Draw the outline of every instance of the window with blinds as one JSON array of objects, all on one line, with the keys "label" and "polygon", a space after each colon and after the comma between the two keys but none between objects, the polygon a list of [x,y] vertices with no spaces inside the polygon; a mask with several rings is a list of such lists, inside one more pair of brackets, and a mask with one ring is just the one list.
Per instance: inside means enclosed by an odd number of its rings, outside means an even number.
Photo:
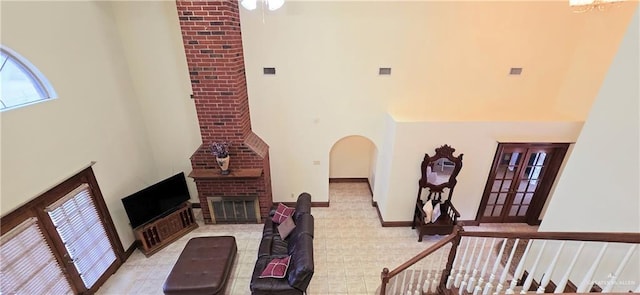
[{"label": "window with blinds", "polygon": [[64,275],[43,235],[34,216],[25,220],[19,225],[0,237],[0,294],[73,294],[72,289]]},{"label": "window with blinds", "polygon": [[83,184],[45,208],[65,246],[83,282],[87,289],[91,288],[112,264],[116,260],[116,256],[99,216],[95,205],[92,199],[91,192],[88,184]]}]

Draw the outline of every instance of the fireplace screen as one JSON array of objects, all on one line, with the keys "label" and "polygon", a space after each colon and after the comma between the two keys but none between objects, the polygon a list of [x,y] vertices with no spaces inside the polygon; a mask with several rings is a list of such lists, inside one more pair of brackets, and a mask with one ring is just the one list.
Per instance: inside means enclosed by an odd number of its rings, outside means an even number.
[{"label": "fireplace screen", "polygon": [[258,197],[247,197],[244,196],[240,197],[208,197],[209,209],[211,215],[212,223],[260,223],[261,221]]}]

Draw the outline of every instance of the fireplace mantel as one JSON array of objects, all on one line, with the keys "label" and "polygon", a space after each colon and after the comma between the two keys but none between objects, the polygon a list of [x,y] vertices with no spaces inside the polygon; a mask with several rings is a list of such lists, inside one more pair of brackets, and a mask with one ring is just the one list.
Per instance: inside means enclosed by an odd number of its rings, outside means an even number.
[{"label": "fireplace mantel", "polygon": [[[269,187],[265,185],[265,178],[269,179],[269,170],[264,168],[232,168],[229,175],[222,175],[219,168],[194,168],[189,175],[195,182],[198,189],[198,196],[202,210],[203,218],[206,224],[225,223],[238,223],[257,222],[252,218],[261,219],[267,216],[273,204],[272,201]],[[252,195],[255,199],[254,203],[251,207],[256,206],[256,213],[249,216],[251,220],[236,220],[232,218],[225,217],[222,211],[215,213],[212,202],[226,203],[231,202],[235,205],[236,201],[247,201],[243,199]],[[266,161],[268,164],[268,155]]]},{"label": "fireplace mantel", "polygon": [[263,168],[248,168],[244,169],[232,169],[228,175],[222,175],[219,169],[193,169],[188,176],[196,180],[199,179],[213,179],[217,180],[228,179],[239,179],[258,178],[262,176]]}]

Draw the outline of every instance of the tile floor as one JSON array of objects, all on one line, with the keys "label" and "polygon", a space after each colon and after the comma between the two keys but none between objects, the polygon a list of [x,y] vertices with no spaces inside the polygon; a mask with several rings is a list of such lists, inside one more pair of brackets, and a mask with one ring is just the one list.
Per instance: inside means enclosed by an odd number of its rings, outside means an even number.
[{"label": "tile floor", "polygon": [[[417,242],[417,233],[409,227],[381,227],[376,210],[371,204],[371,196],[366,183],[330,183],[330,208],[311,208],[315,221],[314,256],[315,264],[315,272],[307,293],[312,294],[374,294],[380,283],[380,273],[384,267],[394,268],[441,239],[441,236],[425,236],[422,242]],[[221,225],[204,225],[201,216],[197,216],[200,227],[148,258],[137,250],[107,282],[98,290],[97,294],[163,294],[161,286],[188,240],[199,236],[232,235],[236,237],[238,255],[226,292],[233,295],[250,294],[249,285],[263,229],[263,224]],[[464,227],[469,230],[509,230],[510,226],[491,226]],[[519,225],[513,228],[532,230],[528,227]]]}]

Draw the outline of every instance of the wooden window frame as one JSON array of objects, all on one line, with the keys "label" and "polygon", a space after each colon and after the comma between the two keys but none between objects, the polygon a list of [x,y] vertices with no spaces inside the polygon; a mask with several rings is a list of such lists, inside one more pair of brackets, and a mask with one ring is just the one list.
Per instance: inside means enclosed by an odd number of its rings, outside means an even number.
[{"label": "wooden window frame", "polygon": [[[112,220],[92,169],[90,165],[71,177],[55,186],[39,196],[31,200],[0,218],[0,236],[4,234],[20,224],[28,218],[33,217],[37,218],[38,223],[43,230],[44,236],[55,257],[76,294],[95,293],[99,287],[103,285],[110,275],[112,275],[122,264],[126,259],[125,252]],[[48,205],[63,197],[83,183],[88,184],[91,194],[93,200],[112,247],[116,255],[116,261],[94,285],[89,289],[87,289],[78,274],[73,265],[67,265],[69,262],[65,256],[67,252],[53,224],[48,215],[44,210]]]}]

